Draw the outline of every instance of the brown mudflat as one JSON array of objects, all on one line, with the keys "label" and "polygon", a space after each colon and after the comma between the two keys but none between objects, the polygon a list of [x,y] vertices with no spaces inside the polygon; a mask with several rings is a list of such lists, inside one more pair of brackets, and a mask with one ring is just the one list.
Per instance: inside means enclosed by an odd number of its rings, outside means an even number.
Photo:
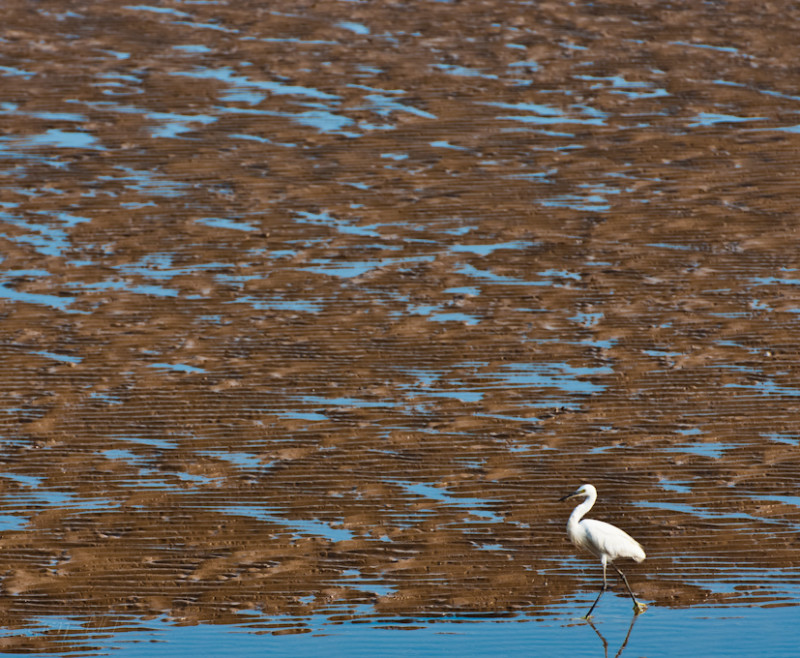
[{"label": "brown mudflat", "polygon": [[[796,72],[800,8],[782,1],[754,13],[751,3],[443,3],[253,2],[133,4],[15,1],[4,3],[0,45],[0,255],[0,460],[0,613],[9,632],[0,650],[88,650],[102,633],[124,632],[124,619],[166,617],[182,622],[241,623],[244,609],[253,628],[274,632],[302,630],[306,616],[412,618],[419,615],[540,616],[599,581],[595,560],[577,562],[563,530],[570,509],[554,501],[584,481],[597,485],[601,499],[591,515],[619,524],[642,543],[649,558],[625,569],[635,593],[656,606],[795,605],[800,581],[800,429],[800,240],[797,199],[800,100]],[[50,614],[91,620],[93,633],[25,635],[33,620]]]}]

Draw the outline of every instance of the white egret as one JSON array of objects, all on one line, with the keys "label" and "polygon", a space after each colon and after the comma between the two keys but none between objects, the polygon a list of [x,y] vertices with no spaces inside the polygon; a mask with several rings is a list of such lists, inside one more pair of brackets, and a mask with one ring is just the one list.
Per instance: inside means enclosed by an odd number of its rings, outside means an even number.
[{"label": "white egret", "polygon": [[571,542],[577,547],[591,553],[600,559],[603,567],[603,584],[600,592],[585,618],[589,618],[603,593],[608,589],[606,574],[607,565],[611,564],[622,580],[634,604],[634,610],[636,614],[643,612],[647,606],[637,601],[623,573],[612,561],[618,558],[630,558],[638,562],[644,561],[646,555],[640,544],[621,529],[602,521],[582,518],[596,503],[597,491],[592,484],[584,484],[572,493],[562,497],[560,502],[576,497],[587,497],[572,511],[567,524],[567,534]]}]

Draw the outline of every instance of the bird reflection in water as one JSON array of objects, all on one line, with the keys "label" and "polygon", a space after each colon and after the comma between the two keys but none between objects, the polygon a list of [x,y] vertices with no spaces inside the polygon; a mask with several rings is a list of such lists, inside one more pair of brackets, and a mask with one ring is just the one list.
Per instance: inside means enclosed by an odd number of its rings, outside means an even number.
[{"label": "bird reflection in water", "polygon": [[[619,658],[622,654],[627,645],[631,635],[633,628],[638,617],[638,615],[634,613],[629,626],[625,638],[616,654],[614,654],[614,658]],[[609,654],[609,648],[608,641],[589,618],[584,619],[595,632],[603,643],[604,651],[604,657],[608,658]]]}]

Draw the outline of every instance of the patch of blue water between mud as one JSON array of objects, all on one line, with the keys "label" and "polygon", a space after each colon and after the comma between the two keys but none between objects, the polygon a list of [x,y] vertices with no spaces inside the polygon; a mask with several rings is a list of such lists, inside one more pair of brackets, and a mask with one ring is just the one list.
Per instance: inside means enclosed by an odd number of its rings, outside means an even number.
[{"label": "patch of blue water between mud", "polygon": [[[330,657],[391,656],[437,657],[445,655],[482,656],[544,655],[553,657],[644,656],[651,658],[691,655],[709,658],[731,658],[760,655],[781,658],[797,656],[797,607],[672,608],[650,607],[644,614],[634,617],[627,596],[606,594],[593,616],[593,627],[580,617],[589,603],[571,601],[554,609],[555,616],[535,619],[521,616],[501,620],[453,617],[386,619],[361,619],[360,623],[336,622],[321,615],[298,618],[266,618],[253,611],[243,611],[243,626],[207,625],[175,626],[165,619],[142,622],[142,629],[124,631],[105,640],[97,653],[122,658],[136,658],[155,655],[178,658],[202,655],[207,657],[264,655],[289,657],[323,655]],[[63,629],[66,635],[80,634],[82,623],[64,618],[42,618],[40,627],[24,633],[29,636],[41,631]],[[289,628],[301,623],[307,632],[292,634],[272,634],[276,627]],[[9,630],[5,636],[21,633]]]}]

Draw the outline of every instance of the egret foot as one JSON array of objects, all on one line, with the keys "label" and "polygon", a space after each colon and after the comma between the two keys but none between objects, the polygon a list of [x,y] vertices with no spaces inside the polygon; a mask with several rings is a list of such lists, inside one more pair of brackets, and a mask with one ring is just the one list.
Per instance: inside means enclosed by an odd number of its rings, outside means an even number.
[{"label": "egret foot", "polygon": [[636,601],[633,608],[636,615],[638,615],[642,613],[646,610],[648,606],[646,604]]}]

